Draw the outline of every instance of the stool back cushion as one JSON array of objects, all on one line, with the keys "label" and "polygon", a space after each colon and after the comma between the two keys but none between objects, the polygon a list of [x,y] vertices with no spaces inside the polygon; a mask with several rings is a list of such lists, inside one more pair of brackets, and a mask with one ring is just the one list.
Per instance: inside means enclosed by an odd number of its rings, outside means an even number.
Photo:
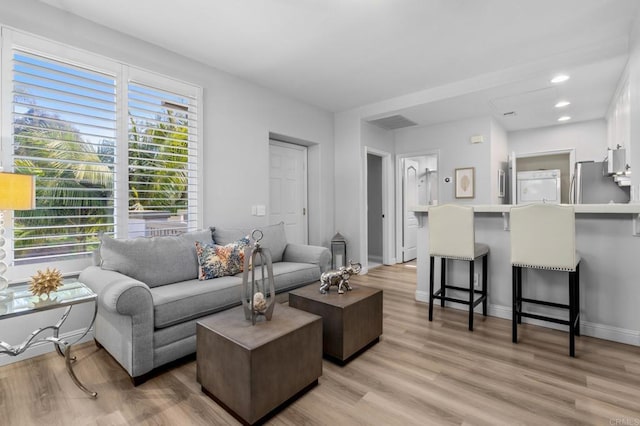
[{"label": "stool back cushion", "polygon": [[437,256],[470,260],[474,259],[475,248],[474,223],[474,214],[473,207],[449,204],[439,206],[429,207],[428,215],[429,231],[429,250],[430,256]]},{"label": "stool back cushion", "polygon": [[511,208],[510,213],[510,229],[511,261],[512,265],[548,269],[574,271],[577,260],[575,242],[575,212],[573,206],[563,206],[547,204],[530,204]]}]

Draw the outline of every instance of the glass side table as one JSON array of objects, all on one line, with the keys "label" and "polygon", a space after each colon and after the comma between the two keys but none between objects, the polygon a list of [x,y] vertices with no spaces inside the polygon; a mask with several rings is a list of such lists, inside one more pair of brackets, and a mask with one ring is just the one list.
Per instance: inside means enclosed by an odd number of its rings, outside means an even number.
[{"label": "glass side table", "polygon": [[[97,311],[96,294],[81,282],[70,280],[65,280],[58,290],[50,293],[46,300],[32,294],[29,290],[29,284],[11,286],[6,290],[8,297],[0,302],[0,320],[58,308],[66,307],[64,313],[55,325],[47,326],[33,331],[21,344],[13,346],[0,340],[0,352],[12,356],[17,356],[34,344],[40,342],[49,342],[53,343],[58,354],[64,357],[67,371],[75,384],[83,391],[92,398],[97,398],[97,393],[89,390],[79,381],[72,368],[72,363],[77,359],[70,354],[71,346],[84,338],[92,327],[96,317]],[[94,302],[94,309],[93,316],[90,323],[81,336],[71,343],[59,337],[59,330],[68,317],[73,306],[80,303]],[[47,330],[52,330],[52,336],[40,335]]]}]

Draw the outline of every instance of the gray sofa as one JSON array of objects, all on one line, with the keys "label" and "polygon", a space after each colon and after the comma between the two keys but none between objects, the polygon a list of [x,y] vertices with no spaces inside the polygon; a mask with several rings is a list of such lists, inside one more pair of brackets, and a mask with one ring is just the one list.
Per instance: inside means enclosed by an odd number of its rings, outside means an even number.
[{"label": "gray sofa", "polygon": [[[180,235],[120,240],[102,236],[97,265],[88,267],[80,273],[79,279],[98,295],[98,310],[95,325],[95,338],[126,370],[136,385],[145,381],[156,368],[195,352],[196,346],[196,321],[205,316],[240,304],[240,293],[242,274],[221,277],[202,281],[198,280],[198,262],[195,250],[196,241],[225,245],[249,234],[249,229],[213,229],[193,232]],[[269,248],[272,254],[276,293],[284,292],[319,280],[321,273],[329,268],[331,255],[327,247],[287,244],[283,224],[260,228],[264,234],[261,247]]]}]

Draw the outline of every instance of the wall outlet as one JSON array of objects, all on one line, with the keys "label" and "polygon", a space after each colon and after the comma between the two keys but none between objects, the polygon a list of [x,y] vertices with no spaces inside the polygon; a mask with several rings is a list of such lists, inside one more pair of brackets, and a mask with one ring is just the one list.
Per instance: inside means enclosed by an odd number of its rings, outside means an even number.
[{"label": "wall outlet", "polygon": [[473,276],[474,282],[474,287],[477,288],[479,287],[479,277],[478,273],[474,273],[474,278]]}]

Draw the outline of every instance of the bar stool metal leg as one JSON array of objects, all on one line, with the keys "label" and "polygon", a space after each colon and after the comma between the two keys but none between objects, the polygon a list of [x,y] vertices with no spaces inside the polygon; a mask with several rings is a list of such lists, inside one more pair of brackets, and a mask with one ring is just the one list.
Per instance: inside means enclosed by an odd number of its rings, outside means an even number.
[{"label": "bar stool metal leg", "polygon": [[522,315],[519,314],[522,312],[522,297],[523,299],[522,290],[522,272],[523,268],[518,266],[517,271],[517,294],[518,310],[517,308],[518,316],[518,321],[517,319],[518,324],[522,324]]},{"label": "bar stool metal leg", "polygon": [[483,257],[483,262],[482,285],[482,296],[484,297],[483,302],[483,316],[487,316],[487,307],[488,303],[487,298],[487,283],[488,269],[487,271],[488,265],[488,256],[486,255],[484,256]]},{"label": "bar stool metal leg", "polygon": [[446,258],[442,257],[441,260],[441,290],[440,294],[441,298],[440,300],[441,304],[441,307],[445,308],[446,286]]},{"label": "bar stool metal leg", "polygon": [[576,318],[575,295],[575,273],[570,271],[569,276],[569,337],[570,340],[569,345],[570,349],[569,350],[571,357],[575,357],[575,324]]},{"label": "bar stool metal leg", "polygon": [[576,281],[575,289],[575,295],[576,317],[577,320],[575,328],[575,336],[581,336],[580,329],[580,280],[579,275],[580,263],[576,264],[575,277],[575,283]]},{"label": "bar stool metal leg", "polygon": [[518,314],[518,296],[517,292],[518,284],[517,286],[518,272],[518,266],[512,266],[512,342],[517,344],[517,336]]},{"label": "bar stool metal leg", "polygon": [[469,318],[468,323],[469,321],[468,329],[473,332],[474,308],[474,300],[475,296],[474,287],[474,272],[475,260],[471,260],[469,263]]},{"label": "bar stool metal leg", "polygon": [[433,296],[434,290],[434,272],[435,260],[434,256],[430,256],[430,271],[429,294],[429,303],[428,320],[432,322],[433,314],[433,304],[434,300]]}]

